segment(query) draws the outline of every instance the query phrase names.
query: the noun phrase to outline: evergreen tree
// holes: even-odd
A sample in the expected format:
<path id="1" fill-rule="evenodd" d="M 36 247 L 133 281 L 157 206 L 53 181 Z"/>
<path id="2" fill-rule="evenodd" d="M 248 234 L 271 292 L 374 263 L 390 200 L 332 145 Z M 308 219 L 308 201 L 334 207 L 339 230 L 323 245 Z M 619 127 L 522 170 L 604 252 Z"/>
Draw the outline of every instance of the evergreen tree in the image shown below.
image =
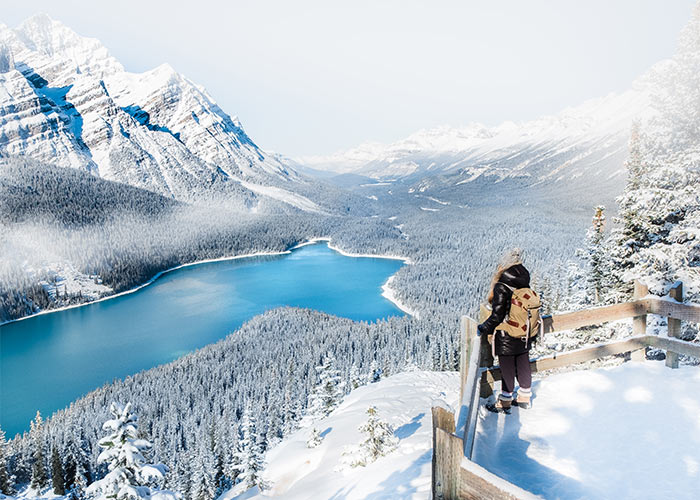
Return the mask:
<path id="1" fill-rule="evenodd" d="M 30 436 L 32 436 L 33 452 L 32 475 L 30 487 L 39 492 L 48 486 L 48 477 L 46 469 L 44 450 L 45 443 L 43 433 L 43 420 L 38 410 L 36 416 L 30 424 Z"/>
<path id="2" fill-rule="evenodd" d="M 357 365 L 353 363 L 350 370 L 349 379 L 351 390 L 353 390 L 359 387 L 364 384 L 359 372 Z"/>
<path id="3" fill-rule="evenodd" d="M 308 448 L 314 448 L 320 445 L 323 439 L 317 427 L 313 427 L 311 431 L 310 435 L 306 443 Z"/>
<path id="4" fill-rule="evenodd" d="M 283 437 L 294 431 L 298 427 L 298 423 L 300 419 L 301 411 L 299 407 L 299 402 L 297 398 L 292 398 L 289 382 L 285 388 L 285 392 L 283 398 L 282 421 L 283 419 L 282 430 Z"/>
<path id="5" fill-rule="evenodd" d="M 241 460 L 243 449 L 241 443 L 242 437 L 242 433 L 239 434 L 240 425 L 236 432 L 238 437 L 232 454 L 226 464 L 224 470 L 230 484 L 234 485 L 238 482 L 241 471 L 242 462 Z"/>
<path id="6" fill-rule="evenodd" d="M 383 374 L 382 369 L 379 365 L 375 358 L 373 359 L 370 365 L 370 383 L 375 383 L 381 380 Z M 441 365 L 441 369 L 443 368 Z"/>
<path id="7" fill-rule="evenodd" d="M 336 367 L 336 360 L 330 353 L 323 357 L 323 363 L 315 368 L 319 377 L 319 381 L 310 397 L 308 414 L 314 418 L 324 417 L 330 414 L 342 401 L 344 394 L 343 388 L 344 384 L 339 371 Z"/>
<path id="8" fill-rule="evenodd" d="M 699 278 L 700 246 L 696 235 L 700 219 L 700 104 L 700 2 L 696 7 L 692 18 L 681 34 L 677 52 L 671 60 L 657 66 L 649 78 L 653 81 L 651 97 L 652 112 L 644 122 L 633 130 L 630 146 L 630 158 L 627 164 L 630 173 L 624 193 L 618 200 L 620 208 L 620 228 L 612 234 L 610 250 L 615 290 L 621 298 L 629 298 L 634 279 L 640 279 L 648 285 L 651 293 L 664 295 L 677 279 L 690 284 Z M 696 292 L 692 286 L 686 299 L 693 300 Z"/>
<path id="9" fill-rule="evenodd" d="M 88 480 L 89 472 L 83 464 L 77 461 L 76 465 L 75 478 L 70 488 L 70 496 L 71 500 L 81 500 L 86 498 L 86 492 L 89 482 Z"/>
<path id="10" fill-rule="evenodd" d="M 57 449 L 54 445 L 51 452 L 51 477 L 53 490 L 56 495 L 65 495 L 66 488 L 63 465 Z"/>
<path id="11" fill-rule="evenodd" d="M 215 497 L 216 491 L 214 483 L 214 479 L 211 473 L 212 471 L 203 453 L 198 453 L 195 468 L 192 474 L 192 500 L 211 500 Z"/>
<path id="12" fill-rule="evenodd" d="M 394 434 L 391 426 L 387 423 L 380 419 L 376 407 L 370 406 L 367 411 L 369 417 L 366 423 L 359 427 L 359 431 L 367 435 L 361 446 L 366 452 L 367 457 L 372 461 L 394 450 L 398 445 L 399 440 Z"/>
<path id="13" fill-rule="evenodd" d="M 218 498 L 222 493 L 230 488 L 231 484 L 225 473 L 224 464 L 224 459 L 222 454 L 218 453 L 216 457 L 216 463 L 214 472 L 214 476 L 215 498 Z"/>
<path id="14" fill-rule="evenodd" d="M 241 437 L 240 444 L 241 450 L 239 454 L 239 459 L 240 463 L 238 466 L 240 473 L 238 477 L 238 481 L 243 482 L 248 489 L 257 486 L 262 490 L 268 487 L 263 477 L 263 471 L 265 466 L 264 455 L 257 441 L 258 434 L 256 427 L 257 421 L 251 412 L 250 407 L 246 407 L 240 426 Z"/>
<path id="15" fill-rule="evenodd" d="M 131 411 L 131 402 L 123 406 L 113 402 L 109 408 L 113 418 L 104 423 L 103 429 L 109 431 L 108 435 L 100 440 L 99 444 L 103 449 L 98 458 L 98 463 L 107 463 L 109 471 L 105 477 L 91 484 L 87 489 L 87 494 L 92 496 L 96 495 L 99 500 L 108 499 L 125 500 L 148 499 L 158 491 L 150 487 L 153 483 L 162 481 L 168 468 L 161 464 L 147 464 L 143 453 L 152 447 L 151 443 L 144 439 L 138 438 L 137 417 Z M 174 500 L 178 498 L 174 493 L 161 491 L 160 498 Z"/>
<path id="16" fill-rule="evenodd" d="M 632 291 L 632 281 L 626 274 L 634 265 L 634 256 L 638 249 L 651 245 L 652 233 L 651 228 L 640 203 L 645 197 L 646 180 L 650 167 L 644 156 L 642 145 L 643 137 L 639 122 L 634 121 L 629 142 L 629 157 L 625 164 L 628 171 L 627 184 L 622 194 L 616 200 L 619 207 L 619 215 L 616 221 L 619 226 L 611 232 L 610 240 L 607 245 L 611 264 L 608 277 L 610 286 L 609 294 L 612 302 L 626 301 L 630 296 Z"/>
<path id="17" fill-rule="evenodd" d="M 605 290 L 607 272 L 606 249 L 604 244 L 605 210 L 605 206 L 599 205 L 595 207 L 595 212 L 592 223 L 587 232 L 586 239 L 586 248 L 581 253 L 587 264 L 587 303 L 592 304 L 598 304 L 603 301 L 603 294 Z"/>
<path id="18" fill-rule="evenodd" d="M 192 479 L 193 471 L 193 456 L 188 452 L 180 449 L 179 454 L 180 460 L 178 460 L 176 472 L 177 474 L 177 489 L 183 496 L 186 500 L 192 498 L 193 493 L 193 483 Z"/>
<path id="19" fill-rule="evenodd" d="M 7 469 L 6 444 L 5 433 L 0 427 L 0 493 L 7 495 L 11 495 L 15 492 Z"/>
<path id="20" fill-rule="evenodd" d="M 76 463 L 74 459 L 71 455 L 67 455 L 66 457 L 64 469 L 64 481 L 66 490 L 70 491 L 75 483 L 76 477 Z"/>
<path id="21" fill-rule="evenodd" d="M 398 447 L 399 440 L 394 434 L 393 428 L 379 417 L 376 407 L 370 406 L 367 410 L 368 420 L 358 428 L 360 432 L 366 436 L 364 440 L 358 447 L 351 448 L 343 453 L 347 457 L 345 460 L 351 467 L 364 466 L 375 461 L 380 457 L 386 455 Z"/>

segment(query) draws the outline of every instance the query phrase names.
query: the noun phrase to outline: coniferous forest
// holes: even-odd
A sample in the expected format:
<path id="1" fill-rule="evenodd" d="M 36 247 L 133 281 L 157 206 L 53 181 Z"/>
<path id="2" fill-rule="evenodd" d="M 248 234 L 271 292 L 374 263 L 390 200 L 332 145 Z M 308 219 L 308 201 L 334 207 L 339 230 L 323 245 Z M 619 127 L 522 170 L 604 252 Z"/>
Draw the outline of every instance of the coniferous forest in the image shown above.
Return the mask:
<path id="1" fill-rule="evenodd" d="M 342 188 L 323 180 L 305 178 L 296 192 L 315 204 L 311 211 L 240 188 L 184 199 L 97 177 L 90 172 L 5 153 L 0 158 L 0 323 L 132 289 L 171 267 L 202 260 L 262 252 L 281 252 L 314 238 L 329 238 L 334 246 L 348 253 L 399 256 L 409 260 L 390 281 L 397 300 L 416 314 L 365 323 L 289 306 L 273 309 L 255 317 L 222 340 L 168 363 L 102 386 L 52 415 L 37 415 L 29 431 L 17 436 L 0 436 L 0 492 L 6 495 L 27 484 L 84 499 L 101 487 L 109 488 L 110 461 L 96 459 L 111 446 L 102 425 L 108 420 L 114 432 L 138 422 L 127 434 L 145 455 L 129 465 L 136 475 L 150 469 L 154 476 L 139 480 L 190 499 L 209 500 L 239 482 L 263 486 L 264 452 L 315 416 L 329 413 L 351 389 L 408 369 L 458 370 L 460 315 L 477 315 L 499 257 L 508 248 L 521 247 L 546 312 L 564 311 L 629 300 L 634 279 L 645 279 L 652 294 L 664 296 L 676 281 L 683 280 L 687 302 L 700 302 L 700 9 L 681 35 L 677 56 L 650 72 L 650 113 L 630 129 L 625 179 L 616 193 L 575 190 L 577 180 L 534 182 L 519 178 L 496 182 L 489 177 L 458 185 L 446 174 L 435 184 L 417 179 Z M 567 350 L 625 334 L 626 329 L 587 328 L 539 340 L 537 354 Z M 96 293 L 50 287 L 58 267 L 67 265 L 101 285 Z M 684 324 L 683 339 L 697 341 L 697 327 Z"/>

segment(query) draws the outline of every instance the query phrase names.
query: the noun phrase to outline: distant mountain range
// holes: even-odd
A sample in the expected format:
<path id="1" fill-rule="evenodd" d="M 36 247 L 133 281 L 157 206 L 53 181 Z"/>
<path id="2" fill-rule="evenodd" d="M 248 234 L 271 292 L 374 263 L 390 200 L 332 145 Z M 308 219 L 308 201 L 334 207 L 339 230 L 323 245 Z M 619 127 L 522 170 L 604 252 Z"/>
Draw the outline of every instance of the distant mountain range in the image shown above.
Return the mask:
<path id="1" fill-rule="evenodd" d="M 414 191 L 424 191 L 474 184 L 481 187 L 510 180 L 521 186 L 546 184 L 591 187 L 606 193 L 620 193 L 626 176 L 624 164 L 628 151 L 628 142 L 632 121 L 649 113 L 649 78 L 639 78 L 633 90 L 588 101 L 579 106 L 565 109 L 561 113 L 522 123 L 507 122 L 495 127 L 474 123 L 460 128 L 444 127 L 422 130 L 402 140 L 389 144 L 367 143 L 352 149 L 327 156 L 310 156 L 296 159 L 302 171 L 322 177 L 335 172 L 339 184 L 376 182 L 409 184 Z"/>
<path id="2" fill-rule="evenodd" d="M 297 173 L 260 149 L 246 134 L 239 121 L 222 110 L 204 88 L 190 81 L 166 64 L 140 74 L 128 73 L 98 40 L 80 36 L 61 23 L 42 14 L 29 19 L 14 30 L 0 23 L 0 156 L 23 155 L 38 160 L 88 171 L 105 179 L 121 182 L 180 200 L 215 194 L 241 199 L 259 196 L 273 198 L 305 210 L 317 210 L 315 204 L 303 196 L 293 193 L 295 184 L 305 182 Z"/>
<path id="3" fill-rule="evenodd" d="M 184 201 L 206 197 L 222 197 L 255 209 L 257 199 L 266 199 L 311 212 L 333 211 L 338 194 L 328 195 L 329 186 L 310 180 L 309 175 L 344 188 L 388 183 L 405 185 L 404 192 L 463 199 L 497 186 L 493 193 L 501 195 L 511 187 L 560 187 L 562 192 L 594 193 L 607 200 L 620 193 L 626 177 L 625 163 L 631 123 L 649 112 L 650 76 L 641 77 L 630 91 L 588 101 L 554 115 L 523 123 L 507 122 L 493 128 L 475 123 L 459 128 L 445 127 L 423 130 L 392 144 L 369 143 L 331 155 L 292 159 L 260 150 L 244 131 L 239 121 L 222 110 L 208 93 L 166 64 L 140 74 L 128 73 L 98 40 L 80 36 L 64 25 L 44 15 L 36 15 L 14 29 L 0 24 L 0 156 L 24 155 L 37 160 L 82 169 L 108 180 L 121 182 Z"/>

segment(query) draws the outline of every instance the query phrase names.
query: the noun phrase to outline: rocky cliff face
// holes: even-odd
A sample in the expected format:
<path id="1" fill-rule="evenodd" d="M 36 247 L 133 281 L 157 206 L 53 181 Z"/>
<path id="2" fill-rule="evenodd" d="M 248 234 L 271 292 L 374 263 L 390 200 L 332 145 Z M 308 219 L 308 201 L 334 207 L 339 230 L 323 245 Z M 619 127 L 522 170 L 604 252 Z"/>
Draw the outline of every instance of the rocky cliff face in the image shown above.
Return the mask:
<path id="1" fill-rule="evenodd" d="M 242 193 L 255 197 L 242 183 L 285 185 L 299 179 L 296 173 L 259 149 L 245 133 L 239 122 L 224 112 L 204 89 L 185 78 L 167 64 L 141 74 L 128 73 L 98 40 L 79 36 L 67 27 L 45 15 L 39 15 L 28 20 L 14 30 L 0 24 L 0 155 L 24 155 L 63 166 L 83 169 L 110 180 L 118 181 L 180 199 L 188 199 L 213 193 Z"/>

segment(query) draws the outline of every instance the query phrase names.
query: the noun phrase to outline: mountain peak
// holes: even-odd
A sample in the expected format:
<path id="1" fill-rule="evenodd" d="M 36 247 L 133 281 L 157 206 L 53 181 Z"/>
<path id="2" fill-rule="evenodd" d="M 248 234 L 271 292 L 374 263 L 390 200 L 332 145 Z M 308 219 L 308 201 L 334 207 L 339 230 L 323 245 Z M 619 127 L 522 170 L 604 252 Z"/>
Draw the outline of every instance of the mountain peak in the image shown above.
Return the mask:
<path id="1" fill-rule="evenodd" d="M 18 41 L 31 51 L 37 52 L 53 59 L 61 59 L 69 61 L 82 73 L 101 75 L 123 71 L 121 64 L 112 57 L 107 49 L 96 38 L 83 37 L 59 21 L 55 20 L 45 13 L 39 13 L 27 19 L 16 29 L 12 30 Z"/>
<path id="2" fill-rule="evenodd" d="M 30 25 L 50 27 L 55 24 L 60 25 L 61 23 L 57 21 L 52 18 L 48 14 L 44 12 L 40 12 L 26 19 L 20 26 Z"/>
<path id="3" fill-rule="evenodd" d="M 288 180 L 293 176 L 281 163 L 266 157 L 241 129 L 240 122 L 231 119 L 202 87 L 194 84 L 166 63 L 144 73 L 128 73 L 99 40 L 82 36 L 44 13 L 25 20 L 19 27 L 0 29 L 0 73 L 10 75 L 0 80 L 0 119 L 0 153 L 29 154 L 39 159 L 98 172 L 100 176 L 164 194 L 188 199 L 198 193 L 245 192 L 252 197 L 253 186 Z M 227 180 L 244 177 L 251 188 Z"/>

